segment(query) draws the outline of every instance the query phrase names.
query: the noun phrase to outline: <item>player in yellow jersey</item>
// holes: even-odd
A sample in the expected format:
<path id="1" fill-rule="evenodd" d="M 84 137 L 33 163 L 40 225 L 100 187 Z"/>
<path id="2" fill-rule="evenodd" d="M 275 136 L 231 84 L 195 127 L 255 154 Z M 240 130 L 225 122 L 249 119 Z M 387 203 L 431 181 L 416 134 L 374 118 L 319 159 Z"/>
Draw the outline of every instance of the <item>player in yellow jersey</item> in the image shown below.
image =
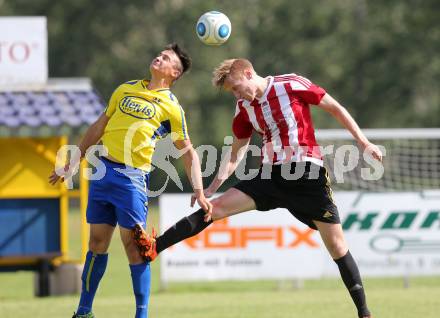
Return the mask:
<path id="1" fill-rule="evenodd" d="M 101 141 L 108 151 L 108 155 L 101 157 L 107 171 L 101 180 L 91 180 L 87 212 L 87 221 L 90 225 L 89 247 L 82 276 L 82 291 L 78 308 L 73 317 L 94 317 L 92 310 L 93 299 L 106 267 L 108 256 L 107 252 L 116 224 L 119 224 L 121 238 L 129 261 L 136 304 L 136 318 L 147 318 L 150 283 L 150 266 L 142 257 L 133 236 L 134 228 L 145 227 L 148 208 L 147 190 L 152 157 L 157 139 L 171 133 L 176 148 L 185 150 L 183 155 L 185 170 L 190 180 L 199 204 L 207 212 L 211 212 L 212 206 L 204 197 L 199 159 L 189 139 L 185 119 L 185 114 L 175 96 L 171 93 L 170 86 L 190 68 L 191 61 L 188 55 L 176 44 L 170 44 L 150 63 L 151 80 L 146 79 L 129 81 L 119 86 L 114 92 L 105 111 L 88 130 L 80 144 L 79 148 L 83 157 L 89 147 Z M 49 178 L 49 183 L 54 184 L 67 173 L 53 172 Z M 70 166 L 66 164 L 65 171 L 69 171 Z"/>
<path id="2" fill-rule="evenodd" d="M 188 136 L 184 113 L 176 98 L 168 88 L 152 89 L 148 89 L 151 81 L 145 80 L 136 80 L 127 82 L 121 85 L 115 90 L 105 111 L 105 114 L 109 119 L 102 137 L 103 145 L 107 147 L 110 155 L 114 161 L 123 162 L 133 167 L 149 171 L 152 157 L 154 151 L 156 139 L 162 137 L 163 134 L 173 133 L 173 139 L 182 140 L 187 140 Z M 140 148 L 140 151 L 128 151 L 126 150 Z"/>

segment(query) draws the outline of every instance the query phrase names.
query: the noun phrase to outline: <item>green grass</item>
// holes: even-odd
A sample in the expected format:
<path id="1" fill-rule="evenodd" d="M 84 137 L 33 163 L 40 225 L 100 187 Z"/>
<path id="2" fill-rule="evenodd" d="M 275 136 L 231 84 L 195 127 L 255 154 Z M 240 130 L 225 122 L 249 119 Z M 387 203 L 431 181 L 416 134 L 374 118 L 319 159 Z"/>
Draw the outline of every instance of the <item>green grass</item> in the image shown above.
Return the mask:
<path id="1" fill-rule="evenodd" d="M 199 283 L 186 283 L 172 284 L 164 291 L 160 291 L 159 276 L 159 265 L 156 261 L 152 267 L 152 293 L 150 301 L 150 317 L 157 318 L 224 318 L 249 318 L 313 318 L 356 318 L 354 307 L 340 279 L 328 279 L 316 281 L 306 281 L 302 289 L 294 289 L 289 282 L 280 283 L 273 281 Z M 440 303 L 440 276 L 426 278 L 411 278 L 409 288 L 403 288 L 403 279 L 368 279 L 364 281 L 370 306 L 376 317 L 391 318 L 395 317 L 410 318 L 420 317 L 427 318 L 438 317 L 438 307 Z M 77 305 L 79 295 L 58 297 L 40 298 L 33 297 L 33 273 L 28 272 L 0 273 L 0 318 L 49 317 L 70 317 Z M 132 294 L 131 280 L 125 254 L 119 239 L 119 235 L 116 231 L 111 247 L 108 267 L 95 300 L 94 311 L 97 317 L 134 317 L 134 298 Z M 74 212 L 71 216 L 71 244 L 73 257 L 79 254 L 77 234 L 79 225 L 78 213 Z M 154 211 L 150 216 L 149 222 L 157 225 L 157 215 Z"/>

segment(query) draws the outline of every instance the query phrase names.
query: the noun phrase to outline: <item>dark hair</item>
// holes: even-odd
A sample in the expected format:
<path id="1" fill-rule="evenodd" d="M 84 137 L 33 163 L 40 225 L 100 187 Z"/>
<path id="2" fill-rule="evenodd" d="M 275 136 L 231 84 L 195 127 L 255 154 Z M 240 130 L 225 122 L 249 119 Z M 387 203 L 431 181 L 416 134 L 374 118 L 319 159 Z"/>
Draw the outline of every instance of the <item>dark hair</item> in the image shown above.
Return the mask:
<path id="1" fill-rule="evenodd" d="M 192 62 L 187 52 L 186 52 L 176 43 L 170 43 L 172 44 L 168 44 L 165 48 L 167 50 L 173 50 L 178 57 L 181 63 L 182 67 L 182 72 L 180 76 L 181 76 L 190 69 Z"/>

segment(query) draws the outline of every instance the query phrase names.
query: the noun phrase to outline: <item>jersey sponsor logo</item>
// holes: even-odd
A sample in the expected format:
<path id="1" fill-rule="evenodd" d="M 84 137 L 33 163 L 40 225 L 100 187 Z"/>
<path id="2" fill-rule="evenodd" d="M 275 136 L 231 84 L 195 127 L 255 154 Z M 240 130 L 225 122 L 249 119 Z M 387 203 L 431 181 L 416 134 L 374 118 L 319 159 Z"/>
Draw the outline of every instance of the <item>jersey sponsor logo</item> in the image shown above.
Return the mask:
<path id="1" fill-rule="evenodd" d="M 146 99 L 136 96 L 126 96 L 122 98 L 119 104 L 119 109 L 124 113 L 133 117 L 141 119 L 150 119 L 154 117 L 156 113 L 156 108 L 154 104 Z"/>

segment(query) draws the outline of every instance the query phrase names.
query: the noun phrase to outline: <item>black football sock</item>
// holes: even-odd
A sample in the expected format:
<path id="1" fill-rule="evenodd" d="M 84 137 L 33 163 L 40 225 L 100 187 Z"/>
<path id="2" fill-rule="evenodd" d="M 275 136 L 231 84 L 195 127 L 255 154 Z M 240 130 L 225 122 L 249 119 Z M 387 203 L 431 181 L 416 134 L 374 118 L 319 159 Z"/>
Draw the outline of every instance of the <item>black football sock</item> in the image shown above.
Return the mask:
<path id="1" fill-rule="evenodd" d="M 339 269 L 342 279 L 352 298 L 357 308 L 359 317 L 369 316 L 370 312 L 367 307 L 365 294 L 360 275 L 357 265 L 349 250 L 346 255 L 340 258 L 335 260 L 336 264 L 338 265 Z"/>
<path id="2" fill-rule="evenodd" d="M 204 220 L 205 212 L 203 209 L 199 209 L 199 210 L 190 215 L 183 218 L 171 227 L 164 232 L 161 236 L 157 237 L 156 242 L 156 250 L 158 254 L 165 249 L 185 239 L 193 236 L 199 233 L 212 223 L 212 221 L 206 222 Z"/>

